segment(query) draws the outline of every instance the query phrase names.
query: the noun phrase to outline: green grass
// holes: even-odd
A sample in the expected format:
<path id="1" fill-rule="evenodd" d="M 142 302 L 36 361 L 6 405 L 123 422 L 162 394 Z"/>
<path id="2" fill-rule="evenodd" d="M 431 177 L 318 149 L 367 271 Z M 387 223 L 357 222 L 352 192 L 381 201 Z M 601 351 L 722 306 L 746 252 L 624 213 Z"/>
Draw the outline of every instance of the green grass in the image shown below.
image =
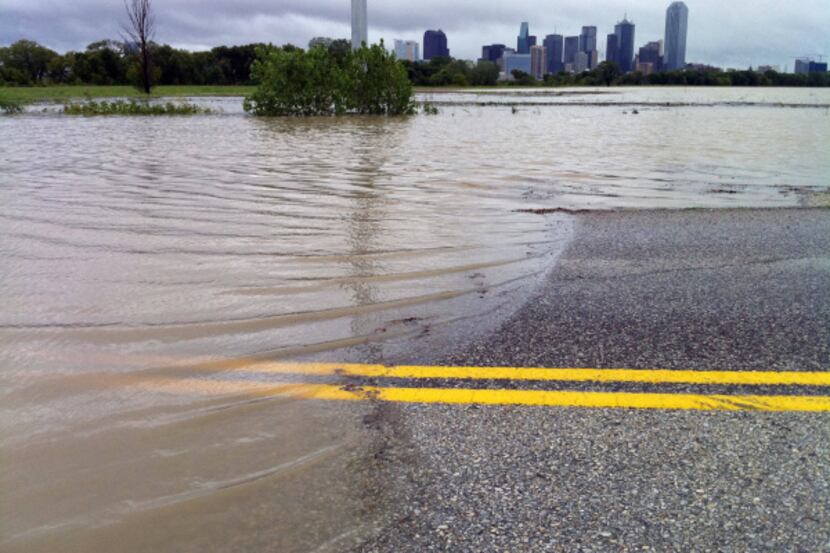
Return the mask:
<path id="1" fill-rule="evenodd" d="M 209 109 L 187 103 L 176 103 L 168 102 L 164 104 L 158 103 L 151 104 L 143 101 L 129 100 L 131 101 L 118 100 L 111 102 L 104 101 L 100 102 L 92 101 L 80 103 L 70 103 L 64 106 L 63 113 L 69 115 L 93 116 L 102 115 L 119 115 L 134 116 L 157 115 L 191 115 L 212 113 Z"/>
<path id="2" fill-rule="evenodd" d="M 137 99 L 148 97 L 131 86 L 93 86 L 81 85 L 77 86 L 14 87 L 0 87 L 0 101 L 17 104 L 28 104 L 40 102 L 56 102 L 63 103 L 74 100 L 82 100 L 88 98 L 114 98 Z M 243 96 L 252 92 L 255 87 L 241 86 L 160 86 L 153 89 L 151 96 L 155 98 L 164 97 L 236 96 Z"/>

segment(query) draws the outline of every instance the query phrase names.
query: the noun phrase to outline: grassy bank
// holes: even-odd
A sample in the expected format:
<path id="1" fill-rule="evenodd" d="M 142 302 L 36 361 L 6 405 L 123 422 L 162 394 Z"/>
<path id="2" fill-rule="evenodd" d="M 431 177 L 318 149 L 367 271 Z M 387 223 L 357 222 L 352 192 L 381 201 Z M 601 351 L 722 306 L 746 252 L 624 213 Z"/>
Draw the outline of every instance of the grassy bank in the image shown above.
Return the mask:
<path id="1" fill-rule="evenodd" d="M 119 98 L 138 99 L 148 97 L 131 86 L 92 86 L 83 85 L 79 86 L 12 87 L 0 87 L 0 100 L 20 104 L 28 104 L 40 102 L 65 102 L 90 98 Z M 252 92 L 255 87 L 241 86 L 160 86 L 153 89 L 151 97 L 189 97 L 212 96 L 243 96 Z"/>

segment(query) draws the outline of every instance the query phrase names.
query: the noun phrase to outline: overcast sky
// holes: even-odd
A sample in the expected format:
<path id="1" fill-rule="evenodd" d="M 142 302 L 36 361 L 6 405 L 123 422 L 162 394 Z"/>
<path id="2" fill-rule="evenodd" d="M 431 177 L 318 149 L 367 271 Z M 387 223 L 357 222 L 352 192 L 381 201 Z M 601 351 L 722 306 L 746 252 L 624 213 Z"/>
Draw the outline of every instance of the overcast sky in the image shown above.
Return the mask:
<path id="1" fill-rule="evenodd" d="M 577 35 L 582 25 L 598 26 L 600 50 L 604 50 L 605 36 L 625 13 L 636 23 L 636 46 L 662 38 L 667 0 L 412 0 L 369 0 L 369 40 L 385 39 L 389 46 L 394 38 L 412 39 L 422 42 L 424 29 L 441 28 L 447 33 L 452 56 L 471 59 L 479 57 L 481 44 L 504 43 L 514 47 L 521 20 L 530 22 L 531 33 L 542 37 L 555 31 L 565 35 Z M 690 11 L 687 60 L 729 67 L 775 64 L 792 69 L 794 57 L 805 55 L 830 54 L 830 0 L 686 0 Z M 157 41 L 188 49 L 207 49 L 214 46 L 255 42 L 292 43 L 303 46 L 314 36 L 349 37 L 350 0 L 153 0 L 158 22 Z M 0 0 L 0 45 L 7 45 L 21 38 L 30 38 L 61 52 L 85 47 L 88 43 L 104 38 L 118 38 L 124 10 L 122 0 Z"/>

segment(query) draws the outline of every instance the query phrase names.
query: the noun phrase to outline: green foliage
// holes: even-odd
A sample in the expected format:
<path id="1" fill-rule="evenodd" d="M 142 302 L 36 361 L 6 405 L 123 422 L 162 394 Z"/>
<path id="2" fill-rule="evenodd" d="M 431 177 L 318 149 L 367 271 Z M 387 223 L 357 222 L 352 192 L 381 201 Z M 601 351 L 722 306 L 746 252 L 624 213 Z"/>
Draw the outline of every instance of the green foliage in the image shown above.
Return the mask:
<path id="1" fill-rule="evenodd" d="M 539 83 L 533 76 L 526 72 L 516 69 L 510 72 L 513 77 L 513 81 L 510 82 L 511 85 L 518 86 L 535 86 L 539 84 Z"/>
<path id="2" fill-rule="evenodd" d="M 60 55 L 31 41 L 23 40 L 8 47 L 0 48 L 0 86 L 23 86 L 57 84 L 126 85 L 138 82 L 139 67 L 134 55 L 123 43 L 111 40 L 103 40 L 91 43 L 84 52 L 70 52 Z M 176 49 L 166 45 L 151 44 L 150 49 L 155 70 L 153 82 L 159 85 L 241 85 L 251 84 L 250 67 L 256 55 L 257 44 L 227 47 L 221 46 L 205 52 L 192 52 Z M 341 41 L 335 41 L 334 49 L 342 47 Z"/>
<path id="3" fill-rule="evenodd" d="M 19 87 L 6 87 L 0 88 L 0 95 L 7 101 L 23 105 L 39 102 L 67 103 L 87 99 L 109 99 L 114 98 L 147 100 L 147 96 L 130 86 L 122 85 L 112 86 L 60 85 L 58 86 Z M 244 96 L 252 92 L 254 88 L 249 86 L 225 86 L 159 86 L 154 89 L 151 97 L 193 97 L 216 96 Z"/>
<path id="4" fill-rule="evenodd" d="M 63 113 L 67 115 L 95 116 L 100 115 L 142 116 L 151 115 L 193 115 L 210 113 L 210 110 L 193 104 L 168 102 L 164 104 L 153 104 L 142 102 L 117 100 L 112 102 L 105 101 L 99 102 L 69 103 L 64 106 Z"/>
<path id="5" fill-rule="evenodd" d="M 19 104 L 10 100 L 0 97 L 0 112 L 11 115 L 21 113 L 23 110 L 22 106 Z"/>
<path id="6" fill-rule="evenodd" d="M 476 66 L 470 70 L 469 80 L 471 85 L 476 86 L 494 86 L 497 84 L 500 72 L 499 68 L 495 63 L 488 61 L 479 61 Z"/>
<path id="7" fill-rule="evenodd" d="M 245 99 L 244 109 L 254 115 L 269 116 L 298 116 L 337 115 L 348 113 L 395 115 L 414 113 L 412 85 L 403 66 L 381 44 L 362 48 L 356 52 L 336 50 L 319 45 L 307 51 L 294 48 L 260 48 L 258 58 L 252 65 L 252 76 L 259 83 L 256 91 Z"/>
<path id="8" fill-rule="evenodd" d="M 437 107 L 430 103 L 427 102 L 422 105 L 422 112 L 426 115 L 436 115 L 440 112 L 439 111 Z"/>
<path id="9" fill-rule="evenodd" d="M 390 115 L 405 115 L 414 113 L 413 87 L 407 76 L 405 68 L 386 50 L 382 42 L 368 47 L 363 47 L 355 52 L 346 66 L 348 94 L 348 110 L 363 114 Z"/>

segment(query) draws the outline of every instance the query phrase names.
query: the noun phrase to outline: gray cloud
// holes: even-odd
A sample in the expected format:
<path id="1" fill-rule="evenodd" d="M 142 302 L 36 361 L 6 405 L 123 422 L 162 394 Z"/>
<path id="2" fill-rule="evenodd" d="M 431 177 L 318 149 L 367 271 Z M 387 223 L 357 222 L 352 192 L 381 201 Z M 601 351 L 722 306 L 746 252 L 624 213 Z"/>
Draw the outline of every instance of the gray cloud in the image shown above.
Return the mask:
<path id="1" fill-rule="evenodd" d="M 541 37 L 555 31 L 568 35 L 578 34 L 581 25 L 597 25 L 602 46 L 606 35 L 624 14 L 636 22 L 637 45 L 662 38 L 666 0 L 598 0 L 590 3 L 583 0 L 526 0 L 508 3 L 501 0 L 422 0 L 416 3 L 403 0 L 369 0 L 370 40 L 402 38 L 420 40 L 426 28 L 442 28 L 447 34 L 453 56 L 472 59 L 479 55 L 481 44 L 497 42 L 514 44 L 520 21 L 530 21 L 531 32 Z M 771 63 L 791 67 L 794 57 L 807 54 L 830 54 L 830 10 L 826 0 L 804 0 L 791 4 L 773 0 L 686 0 L 690 10 L 688 60 L 733 67 Z M 256 42 L 292 43 L 304 46 L 312 36 L 349 37 L 349 0 L 155 0 L 159 41 L 190 49 L 204 49 L 217 45 Z M 0 0 L 0 46 L 22 38 L 30 38 L 60 51 L 83 49 L 86 44 L 102 38 L 119 37 L 124 5 L 118 0 Z"/>

